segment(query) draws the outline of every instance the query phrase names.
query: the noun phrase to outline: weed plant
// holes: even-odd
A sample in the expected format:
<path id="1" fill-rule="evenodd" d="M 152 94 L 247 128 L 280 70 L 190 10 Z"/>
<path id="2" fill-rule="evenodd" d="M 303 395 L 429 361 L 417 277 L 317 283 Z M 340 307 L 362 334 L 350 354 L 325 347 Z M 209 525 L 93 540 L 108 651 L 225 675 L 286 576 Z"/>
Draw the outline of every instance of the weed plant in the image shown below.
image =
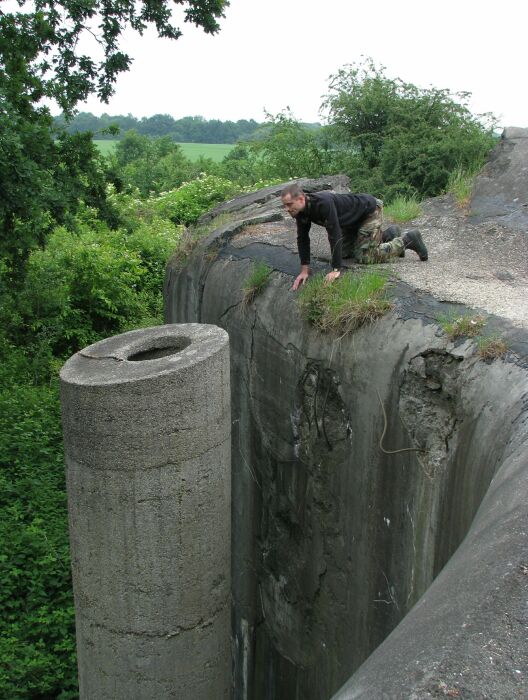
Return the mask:
<path id="1" fill-rule="evenodd" d="M 467 337 L 473 337 L 478 336 L 485 324 L 484 316 L 464 314 L 460 315 L 455 312 L 450 313 L 444 314 L 437 316 L 438 323 L 451 340 L 464 336 Z"/>
<path id="2" fill-rule="evenodd" d="M 492 335 L 494 336 L 483 337 L 479 338 L 477 342 L 479 354 L 482 359 L 496 359 L 502 357 L 508 351 L 509 347 L 506 341 L 498 335 Z"/>
<path id="3" fill-rule="evenodd" d="M 481 164 L 476 164 L 469 168 L 465 168 L 458 166 L 449 176 L 447 187 L 447 192 L 453 194 L 459 206 L 466 207 L 469 203 L 471 196 L 475 178 L 482 166 Z"/>
<path id="4" fill-rule="evenodd" d="M 243 301 L 245 305 L 251 304 L 254 300 L 266 287 L 271 276 L 272 270 L 266 263 L 260 262 L 255 262 L 249 275 L 245 281 L 243 288 Z"/>
<path id="5" fill-rule="evenodd" d="M 422 212 L 420 204 L 416 197 L 411 196 L 409 197 L 401 196 L 396 198 L 384 208 L 384 214 L 386 218 L 396 223 L 404 223 L 412 220 L 420 216 Z"/>
<path id="6" fill-rule="evenodd" d="M 314 277 L 301 287 L 299 294 L 299 303 L 302 316 L 321 331 L 334 333 L 343 335 L 384 315 L 393 305 L 386 296 L 387 274 L 372 270 L 361 272 L 346 272 L 331 284 L 325 284 L 323 274 Z"/>

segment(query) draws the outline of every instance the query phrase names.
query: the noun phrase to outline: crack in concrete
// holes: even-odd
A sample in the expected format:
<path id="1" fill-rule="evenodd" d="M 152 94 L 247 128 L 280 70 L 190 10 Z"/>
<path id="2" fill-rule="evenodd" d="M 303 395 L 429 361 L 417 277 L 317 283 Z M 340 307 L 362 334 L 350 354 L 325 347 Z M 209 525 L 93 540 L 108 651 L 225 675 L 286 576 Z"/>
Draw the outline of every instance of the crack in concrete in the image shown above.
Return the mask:
<path id="1" fill-rule="evenodd" d="M 168 461 L 147 466 L 142 465 L 135 468 L 114 468 L 105 466 L 101 467 L 87 460 L 72 459 L 71 462 L 75 462 L 78 466 L 86 467 L 96 472 L 118 473 L 127 472 L 134 473 L 158 470 L 173 467 L 181 468 L 186 463 L 200 459 L 215 450 L 229 443 L 229 439 L 213 445 L 202 452 L 192 455 L 191 459 L 183 460 L 179 462 Z M 137 450 L 143 449 L 142 447 L 138 447 Z"/>
<path id="2" fill-rule="evenodd" d="M 89 353 L 85 350 L 80 350 L 78 354 L 85 358 L 96 360 L 114 360 L 118 362 L 122 362 L 126 361 L 126 358 L 113 355 L 93 355 Z"/>

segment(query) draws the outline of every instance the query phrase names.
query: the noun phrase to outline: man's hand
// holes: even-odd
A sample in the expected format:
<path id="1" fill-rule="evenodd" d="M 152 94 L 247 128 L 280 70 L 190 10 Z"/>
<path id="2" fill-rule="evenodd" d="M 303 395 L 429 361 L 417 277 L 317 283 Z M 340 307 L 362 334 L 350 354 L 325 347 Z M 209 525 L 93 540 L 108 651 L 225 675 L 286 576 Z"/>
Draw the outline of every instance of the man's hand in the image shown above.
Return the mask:
<path id="1" fill-rule="evenodd" d="M 292 286 L 292 291 L 296 291 L 309 277 L 309 267 L 302 265 L 300 274 L 296 278 Z"/>
<path id="2" fill-rule="evenodd" d="M 329 284 L 331 283 L 340 276 L 340 271 L 338 270 L 334 270 L 326 275 L 325 278 L 324 282 L 325 284 Z"/>

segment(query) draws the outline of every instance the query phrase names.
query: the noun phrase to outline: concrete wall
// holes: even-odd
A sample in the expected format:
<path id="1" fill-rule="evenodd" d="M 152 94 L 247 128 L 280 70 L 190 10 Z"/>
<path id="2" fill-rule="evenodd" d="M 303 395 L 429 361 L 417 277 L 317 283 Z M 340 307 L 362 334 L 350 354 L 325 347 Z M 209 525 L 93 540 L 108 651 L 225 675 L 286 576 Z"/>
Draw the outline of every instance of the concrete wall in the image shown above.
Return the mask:
<path id="1" fill-rule="evenodd" d="M 99 342 L 74 355 L 61 370 L 61 383 L 73 580 L 75 600 L 80 692 L 82 700 L 170 698 L 214 700 L 231 696 L 230 601 L 230 408 L 228 336 L 222 329 L 190 323 L 139 330 Z"/>

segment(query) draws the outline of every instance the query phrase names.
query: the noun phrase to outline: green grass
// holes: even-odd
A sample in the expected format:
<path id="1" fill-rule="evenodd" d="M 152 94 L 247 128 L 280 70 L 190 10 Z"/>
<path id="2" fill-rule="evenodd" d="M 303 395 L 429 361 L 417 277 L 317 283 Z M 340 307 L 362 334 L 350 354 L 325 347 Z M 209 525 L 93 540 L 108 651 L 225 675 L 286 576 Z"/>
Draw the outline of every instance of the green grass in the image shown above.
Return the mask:
<path id="1" fill-rule="evenodd" d="M 396 223 L 403 223 L 414 219 L 420 216 L 422 212 L 420 204 L 415 197 L 398 197 L 391 202 L 391 203 L 384 207 L 384 217 Z"/>
<path id="2" fill-rule="evenodd" d="M 265 263 L 261 262 L 254 262 L 250 273 L 246 279 L 243 286 L 243 301 L 245 305 L 249 305 L 264 289 L 267 285 L 273 269 Z"/>
<path id="3" fill-rule="evenodd" d="M 473 337 L 478 336 L 485 324 L 485 320 L 483 316 L 477 315 L 464 314 L 460 315 L 455 312 L 451 312 L 446 314 L 442 314 L 437 317 L 438 323 L 451 340 L 464 336 L 469 337 Z"/>
<path id="4" fill-rule="evenodd" d="M 233 149 L 234 145 L 230 144 L 213 144 L 191 143 L 179 143 L 186 157 L 192 161 L 196 161 L 201 156 L 212 159 L 216 162 L 219 162 Z"/>
<path id="5" fill-rule="evenodd" d="M 481 165 L 476 165 L 473 167 L 468 169 L 464 169 L 460 166 L 450 174 L 446 190 L 453 195 L 460 206 L 464 207 L 468 205 L 470 200 L 475 178 L 481 168 Z"/>
<path id="6" fill-rule="evenodd" d="M 103 155 L 107 155 L 113 152 L 117 140 L 94 140 L 93 142 L 98 148 Z"/>
<path id="7" fill-rule="evenodd" d="M 215 144 L 193 143 L 179 143 L 185 156 L 192 161 L 196 161 L 201 156 L 212 159 L 216 162 L 220 162 L 232 149 L 235 146 L 231 144 Z M 117 140 L 94 140 L 94 142 L 103 154 L 106 155 L 110 153 L 114 150 Z"/>
<path id="8" fill-rule="evenodd" d="M 492 335 L 494 336 L 483 337 L 479 338 L 477 342 L 479 354 L 482 359 L 496 359 L 502 357 L 509 349 L 508 343 L 498 335 Z"/>
<path id="9" fill-rule="evenodd" d="M 331 284 L 325 284 L 323 274 L 315 276 L 301 287 L 298 299 L 302 316 L 321 331 L 345 334 L 384 315 L 393 305 L 386 296 L 387 274 L 372 270 L 361 272 L 352 272 L 342 273 L 340 277 Z"/>

